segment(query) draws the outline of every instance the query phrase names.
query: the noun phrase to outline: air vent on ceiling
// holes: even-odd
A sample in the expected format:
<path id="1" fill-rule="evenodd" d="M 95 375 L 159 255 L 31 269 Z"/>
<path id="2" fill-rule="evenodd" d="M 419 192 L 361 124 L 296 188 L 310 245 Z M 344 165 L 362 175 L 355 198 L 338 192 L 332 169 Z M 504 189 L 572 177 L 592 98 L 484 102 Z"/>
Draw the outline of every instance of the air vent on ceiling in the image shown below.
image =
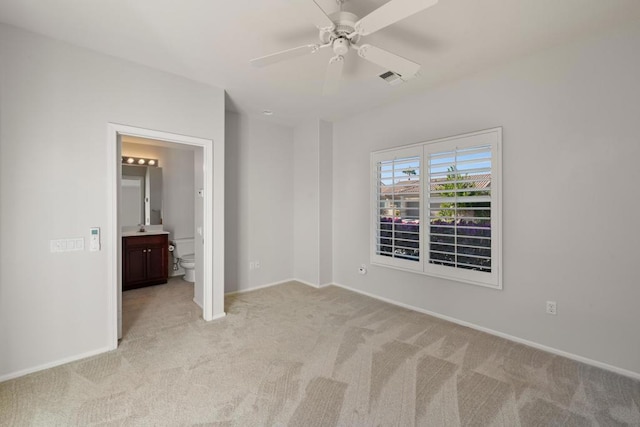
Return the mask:
<path id="1" fill-rule="evenodd" d="M 400 84 L 404 81 L 399 74 L 396 73 L 392 71 L 388 71 L 379 75 L 379 77 L 386 81 L 389 84 L 393 86 Z"/>

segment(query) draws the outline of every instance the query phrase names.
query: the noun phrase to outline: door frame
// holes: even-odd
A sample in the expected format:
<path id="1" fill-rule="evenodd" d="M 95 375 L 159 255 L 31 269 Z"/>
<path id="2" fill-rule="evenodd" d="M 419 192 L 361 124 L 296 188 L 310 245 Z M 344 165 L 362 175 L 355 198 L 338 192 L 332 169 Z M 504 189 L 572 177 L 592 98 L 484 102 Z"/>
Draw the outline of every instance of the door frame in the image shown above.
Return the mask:
<path id="1" fill-rule="evenodd" d="M 224 142 L 112 123 L 107 123 L 108 167 L 108 197 L 110 209 L 108 211 L 108 230 L 104 235 L 108 261 L 108 328 L 110 349 L 116 349 L 118 344 L 119 328 L 118 316 L 121 309 L 122 279 L 122 257 L 121 226 L 119 216 L 119 199 L 121 168 L 121 149 L 120 138 L 125 135 L 199 147 L 203 148 L 203 174 L 204 178 L 203 229 L 204 248 L 203 253 L 203 317 L 206 322 L 225 317 L 224 306 Z"/>

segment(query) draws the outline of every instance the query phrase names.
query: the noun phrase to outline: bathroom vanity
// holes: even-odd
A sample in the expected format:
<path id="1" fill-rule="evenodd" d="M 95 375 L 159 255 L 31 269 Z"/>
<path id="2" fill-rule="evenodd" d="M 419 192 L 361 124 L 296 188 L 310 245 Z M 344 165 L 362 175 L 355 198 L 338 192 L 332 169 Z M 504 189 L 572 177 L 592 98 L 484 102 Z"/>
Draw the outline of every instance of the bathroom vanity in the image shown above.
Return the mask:
<path id="1" fill-rule="evenodd" d="M 122 242 L 122 251 L 123 257 L 122 264 L 123 278 L 122 287 L 123 291 L 148 286 L 167 283 L 168 275 L 168 232 L 130 232 L 128 233 L 123 233 Z"/>

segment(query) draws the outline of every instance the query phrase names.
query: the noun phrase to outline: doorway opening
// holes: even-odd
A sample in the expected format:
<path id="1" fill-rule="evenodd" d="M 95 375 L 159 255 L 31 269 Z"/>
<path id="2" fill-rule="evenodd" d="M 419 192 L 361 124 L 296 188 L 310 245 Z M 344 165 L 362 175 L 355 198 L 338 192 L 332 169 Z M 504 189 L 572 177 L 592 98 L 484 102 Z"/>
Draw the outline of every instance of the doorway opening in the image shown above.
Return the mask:
<path id="1" fill-rule="evenodd" d="M 209 321 L 224 317 L 224 145 L 211 140 L 109 123 L 108 128 L 109 160 L 109 191 L 111 208 L 109 218 L 110 231 L 105 234 L 105 242 L 109 257 L 110 267 L 109 288 L 110 348 L 115 349 L 122 334 L 122 232 L 127 224 L 122 224 L 120 212 L 122 203 L 122 145 L 128 141 L 143 142 L 150 145 L 190 151 L 193 155 L 194 184 L 198 194 L 193 203 L 194 221 L 193 234 L 196 250 L 197 277 L 194 295 L 194 300 L 201 306 L 203 319 Z M 150 211 L 148 208 L 143 217 L 145 222 Z"/>
<path id="2" fill-rule="evenodd" d="M 191 312 L 190 317 L 202 317 L 203 276 L 201 263 L 195 263 L 195 258 L 204 259 L 201 255 L 203 247 L 203 201 L 202 147 L 134 137 L 123 135 L 120 140 L 122 156 L 122 169 L 119 205 L 119 215 L 123 240 L 123 270 L 122 327 L 118 337 L 125 340 L 130 331 L 145 327 L 146 322 L 153 324 L 158 317 L 181 316 Z M 181 297 L 171 304 L 172 298 L 162 297 L 166 293 L 172 294 L 178 290 Z M 151 289 L 138 289 L 153 285 Z"/>

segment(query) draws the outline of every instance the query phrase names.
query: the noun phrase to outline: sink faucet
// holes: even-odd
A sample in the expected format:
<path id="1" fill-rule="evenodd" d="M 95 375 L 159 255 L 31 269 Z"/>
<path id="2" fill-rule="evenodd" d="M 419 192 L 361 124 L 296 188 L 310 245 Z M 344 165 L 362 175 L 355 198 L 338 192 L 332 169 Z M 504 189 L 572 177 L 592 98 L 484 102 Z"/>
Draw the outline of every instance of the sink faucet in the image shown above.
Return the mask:
<path id="1" fill-rule="evenodd" d="M 143 232 L 147 231 L 145 229 L 145 225 L 143 224 L 138 224 L 139 228 L 138 232 L 139 230 L 139 232 Z"/>

